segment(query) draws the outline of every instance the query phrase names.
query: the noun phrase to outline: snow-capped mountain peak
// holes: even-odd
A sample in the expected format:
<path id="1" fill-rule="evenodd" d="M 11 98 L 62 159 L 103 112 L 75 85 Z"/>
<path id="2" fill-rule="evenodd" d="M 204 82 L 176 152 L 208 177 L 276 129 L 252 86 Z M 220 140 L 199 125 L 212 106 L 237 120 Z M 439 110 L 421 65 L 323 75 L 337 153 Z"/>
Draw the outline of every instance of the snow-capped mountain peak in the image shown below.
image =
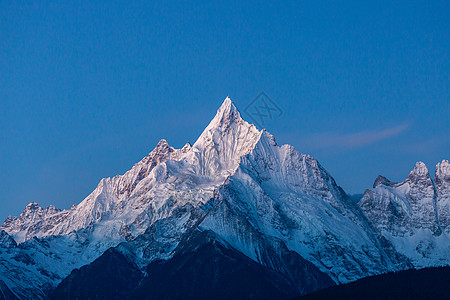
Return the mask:
<path id="1" fill-rule="evenodd" d="M 205 130 L 209 130 L 212 128 L 218 128 L 225 129 L 234 122 L 241 124 L 246 121 L 242 119 L 239 111 L 229 97 L 227 97 L 217 111 L 215 116 Z"/>
<path id="2" fill-rule="evenodd" d="M 199 174 L 207 176 L 227 176 L 233 173 L 239 162 L 240 157 L 248 153 L 252 150 L 259 139 L 260 131 L 252 124 L 250 124 L 243 120 L 238 109 L 237 109 L 228 96 L 218 110 L 215 116 L 199 137 L 192 147 L 195 157 L 191 158 L 196 160 L 199 167 Z"/>
<path id="3" fill-rule="evenodd" d="M 293 253 L 309 261 L 337 282 L 345 282 L 366 276 L 410 266 L 409 257 L 419 266 L 426 266 L 437 261 L 448 261 L 444 250 L 445 238 L 437 247 L 433 243 L 438 235 L 438 217 L 443 228 L 449 228 L 445 208 L 449 206 L 449 163 L 445 160 L 436 167 L 436 188 L 424 163 L 418 162 L 405 181 L 396 184 L 379 175 L 373 189 L 367 190 L 358 207 L 345 193 L 320 163 L 310 155 L 300 153 L 292 145 L 277 145 L 273 135 L 244 121 L 231 99 L 226 97 L 214 117 L 193 145 L 188 142 L 180 149 L 176 149 L 162 138 L 152 151 L 123 175 L 102 179 L 95 190 L 80 203 L 62 211 L 52 206 L 44 209 L 32 201 L 18 217 L 9 217 L 0 228 L 0 252 L 7 247 L 17 248 L 21 256 L 9 253 L 9 263 L 0 264 L 0 280 L 7 277 L 9 286 L 26 297 L 43 298 L 35 286 L 54 285 L 74 269 L 91 262 L 112 247 L 120 251 L 137 266 L 143 268 L 153 261 L 170 259 L 178 245 L 195 230 L 209 230 L 220 241 L 258 263 L 275 270 L 290 272 L 287 262 Z M 40 268 L 47 271 L 37 276 L 35 282 L 22 284 L 21 279 L 30 272 L 39 272 Z M 23 261 L 33 261 L 33 266 L 22 266 Z M 427 259 L 417 259 L 419 254 Z"/>
<path id="4" fill-rule="evenodd" d="M 259 138 L 260 133 L 254 125 L 250 125 L 242 119 L 238 110 L 228 96 L 218 110 L 215 116 L 192 147 L 188 141 L 182 149 L 173 149 L 165 139 L 161 139 L 150 153 L 123 175 L 102 179 L 95 190 L 80 203 L 69 210 L 60 211 L 51 206 L 44 210 L 36 203 L 30 203 L 19 217 L 9 218 L 3 223 L 2 228 L 12 235 L 19 243 L 35 237 L 67 234 L 91 226 L 106 217 L 111 218 L 113 214 L 120 221 L 118 214 L 127 216 L 125 223 L 133 222 L 146 207 L 149 203 L 143 199 L 138 201 L 140 209 L 135 211 L 128 198 L 138 197 L 150 197 L 141 194 L 140 186 L 148 185 L 156 179 L 162 185 L 171 176 L 185 178 L 190 186 L 194 183 L 209 182 L 213 185 L 221 184 L 237 167 L 241 156 L 251 151 Z M 115 228 L 109 235 L 117 236 Z M 196 176 L 208 177 L 204 179 L 196 178 Z M 144 226 L 136 232 L 145 230 Z"/>

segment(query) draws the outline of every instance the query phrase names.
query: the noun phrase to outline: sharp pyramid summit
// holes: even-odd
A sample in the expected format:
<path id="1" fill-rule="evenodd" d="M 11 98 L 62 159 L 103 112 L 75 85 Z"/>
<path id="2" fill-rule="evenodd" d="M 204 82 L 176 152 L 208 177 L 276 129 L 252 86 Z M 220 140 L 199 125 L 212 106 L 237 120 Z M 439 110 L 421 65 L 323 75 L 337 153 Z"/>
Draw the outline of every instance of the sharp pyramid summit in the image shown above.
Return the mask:
<path id="1" fill-rule="evenodd" d="M 250 124 L 243 120 L 236 106 L 232 103 L 231 99 L 227 97 L 221 105 L 212 121 L 205 129 L 193 146 L 193 155 L 195 162 L 199 167 L 198 173 L 207 176 L 226 176 L 232 174 L 239 162 L 240 157 L 248 153 L 253 149 L 261 134 L 253 124 Z"/>
<path id="2" fill-rule="evenodd" d="M 234 292 L 251 290 L 257 295 L 271 295 L 276 298 L 294 297 L 332 285 L 352 281 L 365 276 L 414 267 L 449 264 L 449 257 L 435 252 L 448 249 L 449 161 L 438 164 L 435 183 L 431 178 L 425 165 L 419 162 L 403 183 L 393 183 L 381 176 L 358 204 L 354 203 L 315 158 L 299 152 L 290 145 L 278 145 L 271 134 L 244 121 L 230 98 L 226 98 L 214 117 L 193 145 L 187 143 L 181 150 L 172 147 L 162 139 L 150 153 L 123 175 L 102 179 L 95 190 L 81 202 L 70 209 L 59 210 L 54 207 L 43 208 L 31 202 L 19 217 L 8 217 L 0 228 L 0 282 L 19 299 L 45 299 L 53 295 L 83 298 L 107 290 L 116 295 L 158 295 L 154 287 L 157 281 L 161 291 L 179 278 L 197 278 L 201 281 L 179 286 L 179 290 L 187 293 L 172 297 L 193 296 L 214 297 L 219 286 L 235 286 Z M 238 269 L 252 280 L 243 285 L 233 274 Z M 111 265 L 127 271 L 127 276 L 112 277 Z M 413 249 L 419 243 L 426 259 L 419 260 Z M 110 281 L 116 282 L 113 286 L 103 286 Z M 207 290 L 200 287 L 218 287 Z"/>

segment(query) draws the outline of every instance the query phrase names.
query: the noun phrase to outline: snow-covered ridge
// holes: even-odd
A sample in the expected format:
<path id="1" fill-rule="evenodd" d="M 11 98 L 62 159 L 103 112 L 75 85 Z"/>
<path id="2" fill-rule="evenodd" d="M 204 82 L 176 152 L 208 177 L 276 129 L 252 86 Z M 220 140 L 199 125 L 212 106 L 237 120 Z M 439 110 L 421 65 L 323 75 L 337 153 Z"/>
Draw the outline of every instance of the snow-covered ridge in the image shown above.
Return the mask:
<path id="1" fill-rule="evenodd" d="M 165 140 L 161 140 L 152 152 L 123 175 L 118 175 L 112 178 L 105 178 L 100 181 L 96 189 L 85 199 L 77 205 L 73 205 L 71 209 L 67 210 L 59 210 L 52 206 L 45 209 L 41 208 L 37 203 L 33 202 L 28 205 L 19 217 L 8 217 L 0 228 L 4 230 L 14 237 L 17 242 L 23 242 L 34 237 L 43 237 L 55 235 L 64 235 L 90 226 L 101 219 L 104 214 L 115 209 L 119 203 L 120 199 L 125 199 L 132 193 L 141 180 L 149 176 L 154 167 L 169 159 L 178 159 L 191 148 L 189 144 L 181 149 L 177 150 L 169 146 Z"/>

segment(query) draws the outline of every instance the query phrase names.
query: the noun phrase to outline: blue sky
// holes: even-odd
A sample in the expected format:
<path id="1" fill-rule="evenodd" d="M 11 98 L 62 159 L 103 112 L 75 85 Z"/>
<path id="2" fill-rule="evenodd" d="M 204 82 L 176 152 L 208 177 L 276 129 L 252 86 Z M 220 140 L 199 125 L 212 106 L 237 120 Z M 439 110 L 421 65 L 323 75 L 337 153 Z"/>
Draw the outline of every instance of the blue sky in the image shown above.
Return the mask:
<path id="1" fill-rule="evenodd" d="M 348 193 L 362 193 L 381 174 L 395 181 L 402 181 L 418 160 L 424 161 L 434 175 L 434 165 L 443 159 L 450 159 L 450 96 L 449 92 L 450 64 L 450 6 L 448 1 L 370 1 L 294 1 L 290 2 L 268 1 L 205 2 L 137 1 L 112 2 L 108 1 L 1 1 L 0 9 L 0 218 L 18 214 L 28 202 L 36 201 L 43 206 L 53 204 L 64 209 L 81 201 L 94 189 L 101 178 L 123 173 L 154 148 L 159 139 L 164 138 L 175 147 L 182 147 L 187 140 L 194 142 L 226 96 L 230 96 L 241 111 L 263 90 L 282 110 L 283 114 L 265 123 L 267 130 L 275 135 L 279 144 L 290 143 L 300 151 L 315 156 Z"/>

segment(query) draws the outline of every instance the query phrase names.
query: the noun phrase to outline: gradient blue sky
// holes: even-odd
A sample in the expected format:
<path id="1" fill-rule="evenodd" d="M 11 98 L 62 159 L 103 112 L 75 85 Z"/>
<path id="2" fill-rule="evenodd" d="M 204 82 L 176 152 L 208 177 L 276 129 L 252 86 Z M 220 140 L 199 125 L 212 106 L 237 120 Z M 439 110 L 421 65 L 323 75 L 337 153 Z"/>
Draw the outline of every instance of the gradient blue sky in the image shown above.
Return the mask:
<path id="1" fill-rule="evenodd" d="M 382 174 L 394 181 L 403 181 L 418 160 L 424 161 L 433 175 L 436 162 L 450 158 L 450 96 L 449 92 L 450 8 L 449 1 L 326 1 L 294 1 L 281 4 L 277 1 L 196 2 L 144 1 L 50 1 L 0 1 L 0 218 L 19 214 L 27 203 L 36 201 L 43 206 L 54 204 L 62 209 L 81 201 L 94 189 L 101 178 L 122 174 L 154 148 L 159 139 L 164 138 L 173 146 L 180 147 L 188 140 L 194 142 L 226 96 L 230 96 L 241 111 L 262 90 L 283 109 L 283 115 L 265 124 L 280 144 L 290 143 L 300 151 L 315 156 L 348 193 L 361 193 L 372 185 L 377 175 Z"/>

